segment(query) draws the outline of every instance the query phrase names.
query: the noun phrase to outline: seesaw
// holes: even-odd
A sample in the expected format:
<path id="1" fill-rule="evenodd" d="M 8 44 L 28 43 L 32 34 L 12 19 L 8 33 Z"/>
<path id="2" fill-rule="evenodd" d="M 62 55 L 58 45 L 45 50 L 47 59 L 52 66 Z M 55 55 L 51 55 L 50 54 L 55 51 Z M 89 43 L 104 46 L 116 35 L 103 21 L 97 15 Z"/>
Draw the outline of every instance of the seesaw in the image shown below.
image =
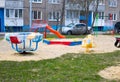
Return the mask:
<path id="1" fill-rule="evenodd" d="M 115 36 L 116 40 L 114 44 L 117 48 L 120 48 L 120 36 Z"/>
<path id="2" fill-rule="evenodd" d="M 29 51 L 33 51 L 37 50 L 38 46 L 38 43 L 42 40 L 43 36 L 43 35 L 39 33 L 27 32 L 22 32 L 18 33 L 7 33 L 5 34 L 5 38 L 11 45 L 12 49 L 13 49 L 18 52 L 21 53 L 28 52 Z"/>

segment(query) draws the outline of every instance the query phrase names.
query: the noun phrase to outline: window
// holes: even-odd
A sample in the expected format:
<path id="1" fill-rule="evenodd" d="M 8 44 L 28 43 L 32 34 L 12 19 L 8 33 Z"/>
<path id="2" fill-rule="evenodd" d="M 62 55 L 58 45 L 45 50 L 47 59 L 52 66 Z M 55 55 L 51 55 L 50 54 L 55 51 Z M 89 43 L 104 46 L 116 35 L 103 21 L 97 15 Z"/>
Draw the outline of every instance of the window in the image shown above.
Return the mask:
<path id="1" fill-rule="evenodd" d="M 83 24 L 80 24 L 81 27 L 82 25 L 82 27 L 87 25 Z"/>
<path id="2" fill-rule="evenodd" d="M 113 20 L 117 20 L 117 14 L 113 14 Z"/>
<path id="3" fill-rule="evenodd" d="M 104 5 L 105 4 L 105 0 L 99 0 L 99 5 Z"/>
<path id="4" fill-rule="evenodd" d="M 48 0 L 49 3 L 53 3 L 56 4 L 60 3 L 60 0 Z"/>
<path id="5" fill-rule="evenodd" d="M 79 11 L 71 10 L 67 10 L 66 17 L 67 19 L 71 19 L 75 18 L 75 19 L 79 18 Z"/>
<path id="6" fill-rule="evenodd" d="M 117 7 L 117 0 L 109 0 L 109 6 L 112 7 Z"/>
<path id="7" fill-rule="evenodd" d="M 78 24 L 74 26 L 77 28 L 81 28 L 81 26 L 82 25 Z"/>
<path id="8" fill-rule="evenodd" d="M 6 17 L 9 18 L 22 18 L 23 16 L 23 10 L 21 9 L 6 9 Z"/>
<path id="9" fill-rule="evenodd" d="M 99 19 L 104 19 L 104 12 L 98 12 Z"/>
<path id="10" fill-rule="evenodd" d="M 16 8 L 15 13 L 15 17 L 18 17 L 18 10 Z"/>
<path id="11" fill-rule="evenodd" d="M 109 13 L 108 16 L 109 16 L 109 20 L 113 20 L 113 21 L 117 20 L 117 14 L 113 13 Z"/>
<path id="12" fill-rule="evenodd" d="M 49 19 L 52 19 L 52 14 L 53 13 L 49 12 Z"/>
<path id="13" fill-rule="evenodd" d="M 9 9 L 6 9 L 6 17 L 9 17 Z"/>
<path id="14" fill-rule="evenodd" d="M 33 3 L 42 3 L 42 0 L 32 0 Z"/>
<path id="15" fill-rule="evenodd" d="M 49 20 L 56 20 L 60 18 L 60 12 L 58 11 L 56 12 L 49 12 L 48 17 Z"/>
<path id="16" fill-rule="evenodd" d="M 14 18 L 14 9 L 10 9 L 9 12 L 9 14 L 10 18 Z"/>
<path id="17" fill-rule="evenodd" d="M 41 20 L 42 18 L 42 12 L 40 11 L 32 11 L 32 18 L 35 19 Z"/>
<path id="18" fill-rule="evenodd" d="M 38 19 L 42 19 L 41 14 L 41 12 L 38 12 Z"/>
<path id="19" fill-rule="evenodd" d="M 22 13 L 23 15 L 22 9 L 19 9 L 19 18 L 22 18 Z"/>
<path id="20" fill-rule="evenodd" d="M 77 28 L 85 27 L 87 25 L 83 24 L 77 24 L 76 27 Z"/>

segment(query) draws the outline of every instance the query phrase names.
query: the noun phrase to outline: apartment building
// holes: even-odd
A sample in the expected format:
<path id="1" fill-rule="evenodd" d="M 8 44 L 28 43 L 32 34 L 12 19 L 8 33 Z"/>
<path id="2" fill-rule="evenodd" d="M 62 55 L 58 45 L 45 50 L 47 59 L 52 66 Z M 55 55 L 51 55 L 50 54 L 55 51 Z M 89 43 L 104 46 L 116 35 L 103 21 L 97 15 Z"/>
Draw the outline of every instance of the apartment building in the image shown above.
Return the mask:
<path id="1" fill-rule="evenodd" d="M 61 9 L 62 7 L 61 2 L 62 4 L 61 0 L 32 0 L 32 7 L 31 5 L 32 10 L 31 8 L 32 17 L 31 20 L 32 18 L 32 23 L 36 23 L 35 22 L 39 23 L 45 21 L 50 25 L 54 27 L 55 26 L 59 23 L 60 19 Z M 30 4 L 29 0 L 24 0 L 24 24 L 25 26 L 29 26 L 30 22 Z"/>
<path id="2" fill-rule="evenodd" d="M 120 3 L 119 5 L 120 1 L 120 0 L 109 0 L 104 3 L 106 4 L 105 7 L 106 8 L 104 12 L 106 16 L 107 15 L 110 16 L 111 14 L 112 18 L 110 19 L 109 17 L 108 19 L 113 21 L 113 23 L 116 23 L 116 21 L 120 21 Z M 107 20 L 106 18 L 105 20 Z"/>
<path id="3" fill-rule="evenodd" d="M 80 21 L 79 17 L 80 19 L 80 13 L 82 9 L 81 8 L 79 4 L 73 4 L 70 0 L 66 0 L 65 5 L 65 25 L 67 25 L 71 23 L 79 23 L 79 19 Z"/>
<path id="4" fill-rule="evenodd" d="M 5 27 L 6 32 L 9 31 L 15 31 L 13 32 L 18 31 L 22 31 L 22 28 L 24 24 L 23 15 L 24 10 L 23 9 L 23 0 L 5 0 L 5 6 L 4 11 L 5 11 L 4 15 Z"/>
<path id="5" fill-rule="evenodd" d="M 103 0 L 101 1 L 103 2 L 98 5 L 102 7 L 101 9 L 103 10 L 98 10 L 98 18 L 94 25 L 99 26 L 97 27 L 101 27 L 100 30 L 112 30 L 114 28 L 114 24 L 118 21 L 120 21 L 120 4 L 117 3 L 120 3 L 120 0 Z"/>
<path id="6" fill-rule="evenodd" d="M 98 16 L 95 21 L 94 25 L 95 27 L 99 27 L 100 30 L 103 30 L 107 28 L 111 28 L 112 29 L 114 24 L 118 21 L 120 20 L 120 4 L 118 4 L 120 1 L 120 0 L 99 0 L 98 11 L 98 15 L 96 16 Z M 68 24 L 72 22 L 80 22 L 78 21 L 83 22 L 85 19 L 86 21 L 84 14 L 83 15 L 81 11 L 83 10 L 81 8 L 77 6 L 77 4 L 75 5 L 68 2 L 71 0 L 66 0 L 66 7 L 65 12 L 66 10 L 65 19 L 65 24 Z M 93 15 L 95 8 L 93 8 L 97 5 L 96 4 L 94 1 L 93 4 L 92 2 L 89 8 L 90 9 L 89 14 L 88 21 L 88 25 L 91 26 L 93 21 Z"/>
<path id="7" fill-rule="evenodd" d="M 85 23 L 86 17 L 85 16 L 85 12 L 83 8 L 79 2 L 78 5 L 75 1 L 75 3 L 70 0 L 66 0 L 65 11 L 65 25 L 66 25 L 70 23 L 79 23 L 80 22 Z M 91 4 L 89 6 L 89 14 L 88 21 L 88 25 L 91 26 L 93 19 L 93 11 L 94 11 L 96 6 L 95 2 L 91 2 Z M 99 4 L 98 11 L 104 11 L 105 9 L 102 5 L 100 6 Z"/>
<path id="8" fill-rule="evenodd" d="M 5 4 L 5 0 L 0 0 L 0 32 L 4 32 L 5 31 L 4 20 L 4 12 Z"/>
<path id="9" fill-rule="evenodd" d="M 30 29 L 30 0 L 0 0 L 0 32 L 9 31 L 20 31 L 28 29 Z M 32 4 L 31 15 L 31 19 L 32 23 L 38 22 L 39 23 L 43 21 L 45 21 L 54 28 L 56 29 L 58 24 L 60 23 L 61 14 L 62 10 L 62 6 L 63 0 L 31 0 Z M 100 0 L 98 8 L 98 17 L 95 21 L 94 26 L 103 27 L 113 25 L 118 21 L 120 20 L 120 5 L 118 4 L 120 1 L 120 0 Z M 77 23 L 85 20 L 85 18 L 81 12 L 82 8 L 78 4 L 76 5 L 69 3 L 69 0 L 64 0 L 66 1 L 65 6 L 65 15 L 63 23 L 66 25 L 73 22 Z M 88 24 L 90 27 L 93 21 L 93 13 L 94 5 L 96 5 L 97 4 L 92 4 L 90 7 L 89 16 L 89 20 Z M 111 15 L 112 19 L 110 17 Z"/>

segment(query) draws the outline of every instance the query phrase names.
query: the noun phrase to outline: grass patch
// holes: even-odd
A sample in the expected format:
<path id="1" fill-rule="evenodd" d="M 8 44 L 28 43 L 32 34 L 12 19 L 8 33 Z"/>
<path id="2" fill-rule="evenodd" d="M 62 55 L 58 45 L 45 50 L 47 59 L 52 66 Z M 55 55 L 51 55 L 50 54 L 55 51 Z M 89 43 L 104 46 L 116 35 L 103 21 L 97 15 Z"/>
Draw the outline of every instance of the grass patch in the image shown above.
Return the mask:
<path id="1" fill-rule="evenodd" d="M 120 51 L 116 51 L 116 52 L 109 53 L 97 54 L 83 54 L 79 53 L 79 54 L 70 53 L 66 54 L 61 57 L 53 59 L 37 61 L 32 61 L 20 62 L 4 61 L 0 61 L 0 81 L 3 82 L 117 82 L 115 81 L 111 81 L 104 79 L 97 75 L 97 73 L 101 70 L 105 68 L 113 65 L 117 65 L 120 64 Z"/>
<path id="2" fill-rule="evenodd" d="M 0 40 L 3 40 L 3 38 L 0 38 Z"/>
<path id="3" fill-rule="evenodd" d="M 87 35 L 63 35 L 67 38 L 83 38 Z M 58 38 L 56 35 L 52 34 L 47 34 L 47 38 Z"/>

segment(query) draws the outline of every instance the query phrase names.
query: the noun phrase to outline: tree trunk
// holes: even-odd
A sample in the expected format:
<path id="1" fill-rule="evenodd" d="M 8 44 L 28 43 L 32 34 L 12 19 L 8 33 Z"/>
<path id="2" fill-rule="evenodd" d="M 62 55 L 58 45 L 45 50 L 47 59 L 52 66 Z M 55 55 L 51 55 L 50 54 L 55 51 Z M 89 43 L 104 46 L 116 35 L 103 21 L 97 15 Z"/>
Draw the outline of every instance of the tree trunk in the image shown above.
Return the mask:
<path id="1" fill-rule="evenodd" d="M 85 11 L 87 12 L 85 12 L 86 18 L 86 34 L 88 31 L 88 23 L 89 11 L 89 1 L 86 0 L 86 7 Z"/>
<path id="2" fill-rule="evenodd" d="M 63 0 L 62 12 L 61 13 L 60 26 L 59 31 L 61 34 L 62 30 L 62 27 L 64 19 L 65 9 L 65 0 Z"/>

